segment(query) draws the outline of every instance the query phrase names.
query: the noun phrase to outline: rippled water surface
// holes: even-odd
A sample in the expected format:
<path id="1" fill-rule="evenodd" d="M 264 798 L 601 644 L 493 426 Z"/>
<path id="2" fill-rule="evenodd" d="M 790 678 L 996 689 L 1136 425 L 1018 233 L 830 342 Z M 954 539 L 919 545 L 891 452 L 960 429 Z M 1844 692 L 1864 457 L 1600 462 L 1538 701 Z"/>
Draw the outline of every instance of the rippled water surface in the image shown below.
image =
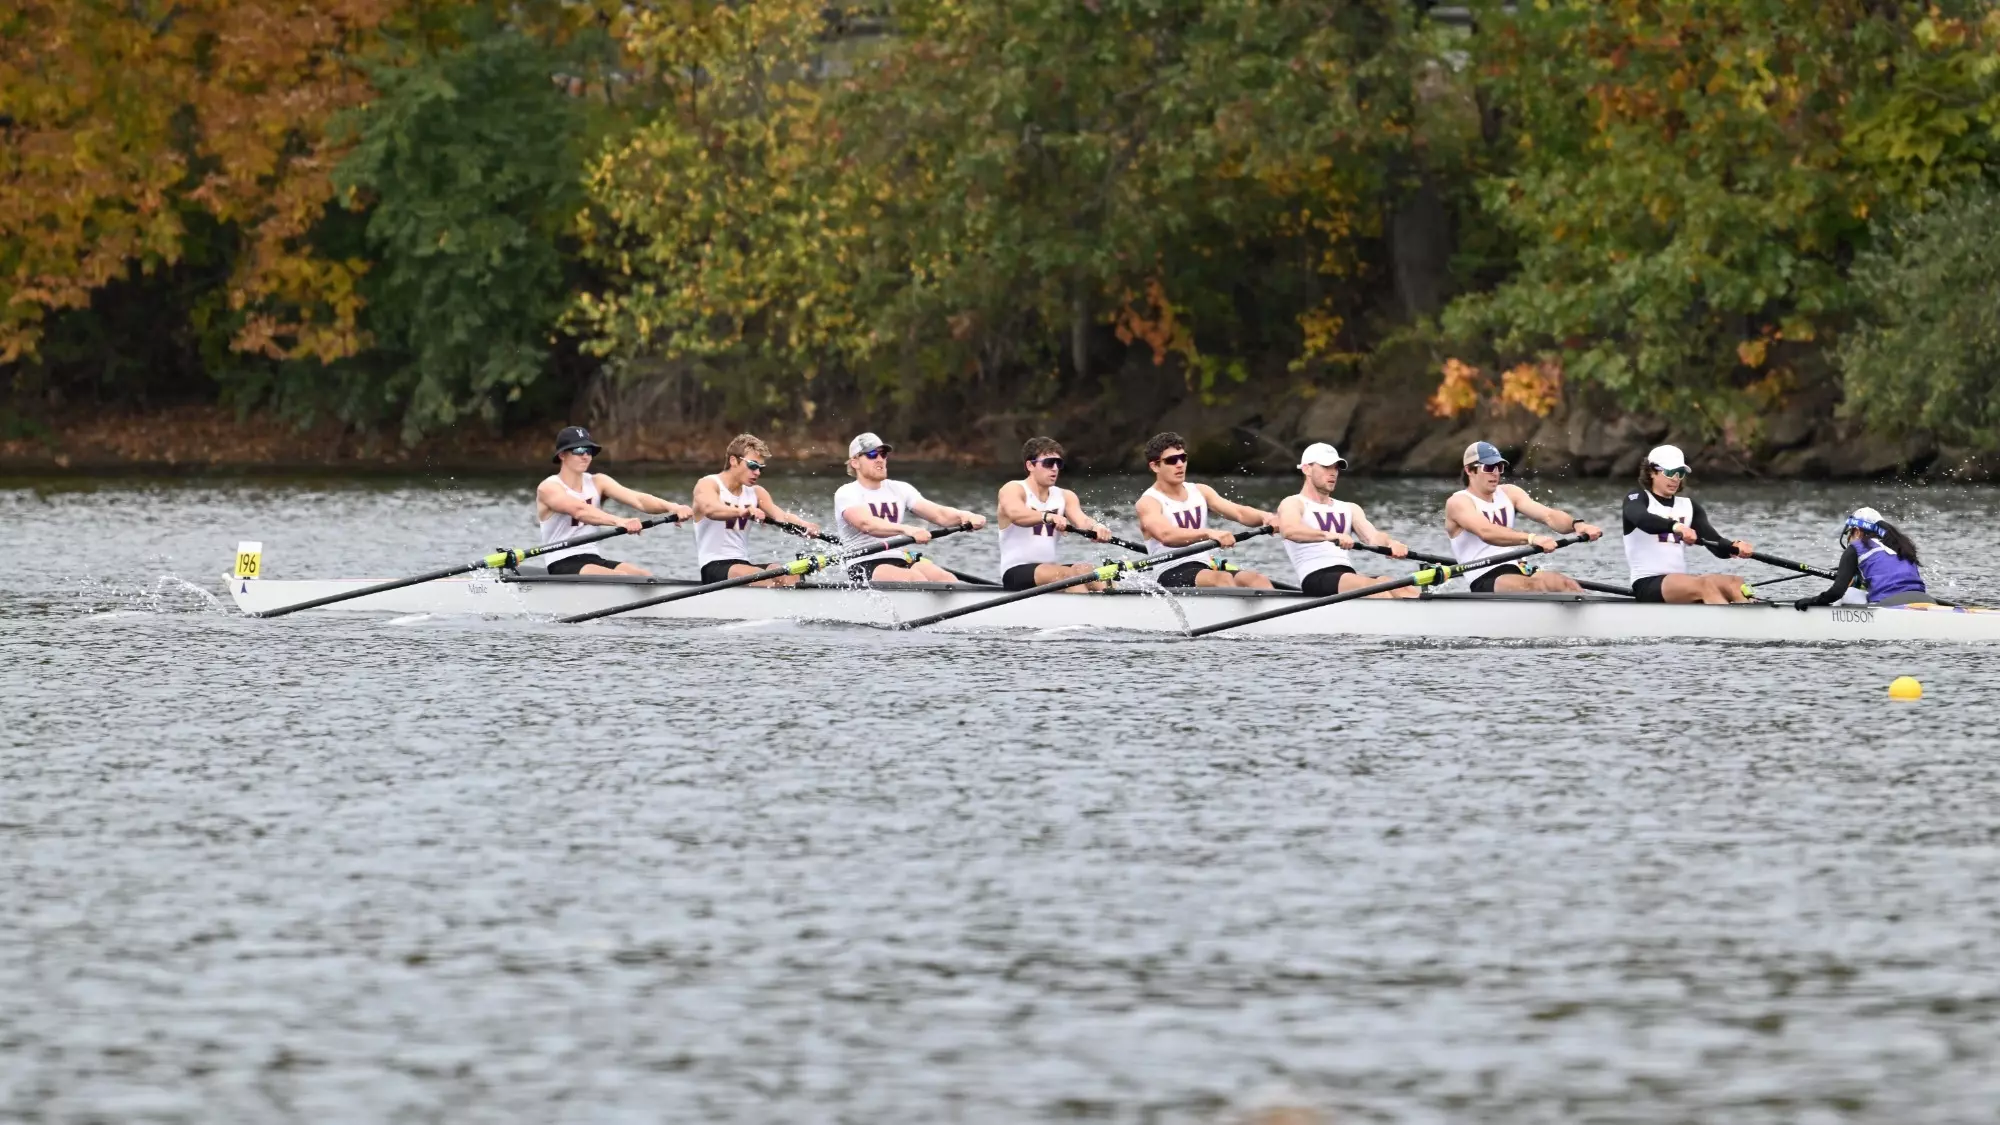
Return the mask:
<path id="1" fill-rule="evenodd" d="M 1473 644 L 886 633 L 854 628 L 301 616 L 246 621 L 217 595 L 236 540 L 262 539 L 270 577 L 411 574 L 531 538 L 527 480 L 431 481 L 12 481 L 0 483 L 0 522 L 17 549 L 0 585 L 0 1121 L 634 1121 L 1243 1121 L 1276 1106 L 1322 1122 L 1954 1122 L 1994 1120 L 2000 1101 L 2000 711 L 1992 648 Z M 2000 492 L 1955 487 L 1718 485 L 1701 490 L 1725 532 L 1828 565 L 1841 510 L 1871 502 L 1916 534 L 1937 589 L 2000 601 Z M 1345 483 L 1383 528 L 1436 551 L 1445 481 Z M 691 536 L 662 530 L 616 552 L 668 574 L 692 572 Z M 1615 482 L 1552 483 L 1541 494 L 1609 524 L 1623 489 Z M 1131 532 L 1132 479 L 1084 481 L 1086 505 Z M 777 477 L 779 499 L 825 519 L 837 478 Z M 934 498 L 991 510 L 991 482 L 918 477 Z M 1573 574 L 1622 578 L 1615 543 L 1564 552 Z M 938 552 L 967 571 L 997 570 L 990 533 Z M 1239 498 L 1275 504 L 1289 481 L 1216 481 Z M 1899 673 L 1925 682 L 1920 704 L 1889 704 L 1883 689 Z M 684 495 L 693 477 L 632 472 L 626 483 Z M 1277 546 L 1256 541 L 1236 557 L 1283 573 Z"/>

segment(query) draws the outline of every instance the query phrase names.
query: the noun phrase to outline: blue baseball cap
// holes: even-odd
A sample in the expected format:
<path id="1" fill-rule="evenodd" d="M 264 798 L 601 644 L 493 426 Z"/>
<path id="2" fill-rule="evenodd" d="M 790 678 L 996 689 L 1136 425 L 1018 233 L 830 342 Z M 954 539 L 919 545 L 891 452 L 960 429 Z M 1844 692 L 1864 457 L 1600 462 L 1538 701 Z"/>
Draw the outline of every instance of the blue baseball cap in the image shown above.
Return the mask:
<path id="1" fill-rule="evenodd" d="M 1506 458 L 1491 442 L 1477 441 L 1468 446 L 1463 453 L 1462 466 L 1502 464 L 1506 462 Z"/>

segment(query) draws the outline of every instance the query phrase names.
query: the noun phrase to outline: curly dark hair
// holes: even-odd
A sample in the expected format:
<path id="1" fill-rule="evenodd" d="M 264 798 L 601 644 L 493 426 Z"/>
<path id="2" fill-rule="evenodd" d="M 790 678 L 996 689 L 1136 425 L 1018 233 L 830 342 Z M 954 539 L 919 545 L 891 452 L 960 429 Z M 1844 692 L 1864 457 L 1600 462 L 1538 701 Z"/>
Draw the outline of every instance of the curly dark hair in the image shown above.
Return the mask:
<path id="1" fill-rule="evenodd" d="M 1039 436 L 1029 439 L 1022 448 L 1022 461 L 1034 461 L 1044 456 L 1052 455 L 1060 456 L 1064 453 L 1062 445 L 1054 439 L 1046 436 Z"/>
<path id="2" fill-rule="evenodd" d="M 1155 464 L 1170 449 L 1178 448 L 1185 451 L 1187 447 L 1186 439 L 1177 433 L 1169 431 L 1154 435 L 1145 445 L 1145 456 L 1147 464 Z"/>

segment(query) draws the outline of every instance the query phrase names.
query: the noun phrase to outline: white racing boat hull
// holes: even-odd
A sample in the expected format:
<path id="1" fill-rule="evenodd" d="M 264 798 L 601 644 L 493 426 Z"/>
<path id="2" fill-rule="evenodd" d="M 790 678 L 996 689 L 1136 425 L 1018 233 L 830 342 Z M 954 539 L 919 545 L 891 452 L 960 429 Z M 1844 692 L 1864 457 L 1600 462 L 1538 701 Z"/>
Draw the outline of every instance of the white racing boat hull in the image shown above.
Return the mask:
<path id="1" fill-rule="evenodd" d="M 1757 642 L 2000 642 L 2000 611 L 1938 607 L 1817 607 L 1801 613 L 1784 603 L 1763 603 L 1726 607 L 1652 605 L 1597 595 L 1482 595 L 1444 593 L 1414 600 L 1363 599 L 1301 612 L 1227 631 L 1224 636 L 1345 636 L 1541 640 L 1706 639 Z M 884 626 L 989 600 L 1001 590 L 954 584 L 909 584 L 875 590 L 819 584 L 792 589 L 734 588 L 641 609 L 609 620 L 651 618 L 699 621 L 786 620 Z M 1177 633 L 1298 602 L 1303 595 L 1252 591 L 1144 592 L 1127 589 L 1097 595 L 1050 594 L 934 625 L 941 630 L 1093 628 Z M 436 581 L 329 605 L 323 611 L 397 614 L 560 617 L 611 607 L 695 584 L 674 579 L 479 577 Z M 252 614 L 373 584 L 375 579 L 277 581 L 224 577 L 241 611 Z"/>

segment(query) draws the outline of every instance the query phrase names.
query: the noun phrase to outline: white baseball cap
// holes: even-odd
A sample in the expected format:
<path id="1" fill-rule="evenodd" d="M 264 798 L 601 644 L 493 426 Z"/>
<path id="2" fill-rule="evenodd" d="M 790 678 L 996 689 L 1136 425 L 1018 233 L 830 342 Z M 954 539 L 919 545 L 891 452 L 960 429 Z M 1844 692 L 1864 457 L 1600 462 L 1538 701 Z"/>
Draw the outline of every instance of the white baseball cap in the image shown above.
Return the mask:
<path id="1" fill-rule="evenodd" d="M 1333 445 L 1323 442 L 1315 442 L 1305 448 L 1301 456 L 1299 468 L 1303 469 L 1309 465 L 1317 465 L 1343 468 L 1347 467 L 1347 462 Z"/>
<path id="2" fill-rule="evenodd" d="M 856 457 L 876 449 L 892 450 L 893 446 L 883 441 L 879 436 L 872 432 L 865 432 L 853 438 L 849 445 L 849 458 Z"/>
<path id="3" fill-rule="evenodd" d="M 1654 448 L 1647 454 L 1647 461 L 1652 467 L 1662 471 L 1688 468 L 1688 464 L 1682 451 L 1679 447 L 1671 445 L 1662 445 Z"/>

